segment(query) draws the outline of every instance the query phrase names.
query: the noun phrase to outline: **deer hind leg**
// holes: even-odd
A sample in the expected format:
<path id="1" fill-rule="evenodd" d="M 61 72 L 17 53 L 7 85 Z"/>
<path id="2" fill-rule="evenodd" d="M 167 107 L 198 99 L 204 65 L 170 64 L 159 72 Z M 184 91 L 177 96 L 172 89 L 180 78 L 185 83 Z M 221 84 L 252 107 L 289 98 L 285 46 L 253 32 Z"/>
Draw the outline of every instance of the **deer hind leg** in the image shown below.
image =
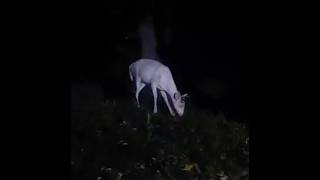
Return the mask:
<path id="1" fill-rule="evenodd" d="M 155 84 L 151 84 L 152 91 L 154 99 L 154 108 L 153 113 L 157 113 L 157 89 Z"/>
<path id="2" fill-rule="evenodd" d="M 175 116 L 175 113 L 172 109 L 169 103 L 166 92 L 164 91 L 160 91 L 161 94 L 163 98 L 164 99 L 167 106 L 169 110 L 171 115 L 174 116 Z"/>
<path id="3" fill-rule="evenodd" d="M 137 106 L 140 107 L 139 98 L 139 94 L 141 91 L 145 86 L 145 84 L 140 82 L 141 81 L 136 81 L 136 91 L 135 95 L 137 103 Z"/>

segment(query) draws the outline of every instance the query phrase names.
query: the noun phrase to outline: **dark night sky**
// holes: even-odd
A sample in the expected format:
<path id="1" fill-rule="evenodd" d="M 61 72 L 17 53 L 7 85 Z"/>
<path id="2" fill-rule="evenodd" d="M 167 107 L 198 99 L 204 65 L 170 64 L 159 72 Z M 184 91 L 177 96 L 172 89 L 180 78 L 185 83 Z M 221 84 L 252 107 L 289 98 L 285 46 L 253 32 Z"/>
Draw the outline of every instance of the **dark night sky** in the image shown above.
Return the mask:
<path id="1" fill-rule="evenodd" d="M 158 43 L 158 49 L 162 62 L 171 68 L 178 88 L 183 93 L 188 92 L 192 98 L 192 102 L 200 106 L 217 110 L 224 110 L 231 118 L 245 120 L 246 112 L 243 102 L 244 97 L 244 74 L 245 69 L 241 52 L 243 35 L 239 28 L 240 17 L 235 14 L 228 14 L 229 11 L 216 11 L 215 5 L 203 4 L 178 4 L 168 0 L 156 1 L 140 1 L 118 0 L 87 4 L 81 4 L 79 10 L 79 14 L 74 13 L 72 21 L 78 27 L 72 34 L 76 40 L 77 46 L 75 52 L 77 58 L 72 61 L 71 72 L 72 82 L 91 81 L 100 83 L 104 88 L 106 98 L 126 98 L 131 95 L 128 91 L 128 65 L 139 58 L 141 52 L 140 41 L 137 35 L 136 31 L 141 20 L 150 15 L 154 17 Z M 170 44 L 165 44 L 165 32 L 167 26 L 171 29 Z"/>

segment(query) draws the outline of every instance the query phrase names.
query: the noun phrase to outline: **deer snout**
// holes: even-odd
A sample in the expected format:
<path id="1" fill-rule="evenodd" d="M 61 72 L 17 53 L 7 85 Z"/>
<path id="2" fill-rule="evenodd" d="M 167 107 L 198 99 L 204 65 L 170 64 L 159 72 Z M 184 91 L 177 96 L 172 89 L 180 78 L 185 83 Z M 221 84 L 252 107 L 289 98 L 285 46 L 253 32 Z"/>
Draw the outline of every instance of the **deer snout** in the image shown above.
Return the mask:
<path id="1" fill-rule="evenodd" d="M 179 117 L 182 117 L 183 115 L 183 113 L 177 113 Z"/>

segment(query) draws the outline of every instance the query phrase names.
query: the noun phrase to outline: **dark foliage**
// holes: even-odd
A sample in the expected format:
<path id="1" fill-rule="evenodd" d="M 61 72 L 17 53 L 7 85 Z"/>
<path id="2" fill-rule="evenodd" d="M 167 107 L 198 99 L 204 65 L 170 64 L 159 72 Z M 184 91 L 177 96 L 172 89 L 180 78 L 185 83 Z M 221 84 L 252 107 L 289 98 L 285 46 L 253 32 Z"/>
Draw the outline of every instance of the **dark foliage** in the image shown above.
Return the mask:
<path id="1" fill-rule="evenodd" d="M 128 179 L 132 180 L 137 179 L 141 180 L 146 179 L 213 179 L 249 179 L 249 138 L 248 129 L 245 125 L 231 121 L 226 120 L 223 112 L 216 115 L 209 113 L 188 105 L 185 116 L 181 118 L 174 118 L 163 113 L 153 114 L 148 113 L 145 108 L 137 109 L 133 101 L 125 100 L 118 100 L 116 101 L 110 101 L 90 103 L 85 103 L 76 107 L 72 108 L 71 121 L 71 179 L 79 180 L 84 179 Z"/>

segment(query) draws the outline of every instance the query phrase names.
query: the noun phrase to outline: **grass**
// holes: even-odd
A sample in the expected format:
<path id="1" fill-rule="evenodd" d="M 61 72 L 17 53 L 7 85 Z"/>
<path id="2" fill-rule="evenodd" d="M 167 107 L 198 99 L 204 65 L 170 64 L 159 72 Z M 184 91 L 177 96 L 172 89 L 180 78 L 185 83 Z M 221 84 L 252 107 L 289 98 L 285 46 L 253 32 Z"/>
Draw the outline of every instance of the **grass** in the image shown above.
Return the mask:
<path id="1" fill-rule="evenodd" d="M 249 179 L 249 133 L 248 129 L 245 125 L 235 122 L 226 119 L 222 112 L 215 115 L 192 106 L 187 107 L 185 115 L 181 118 L 174 118 L 169 115 L 161 113 L 155 114 L 149 114 L 145 108 L 138 109 L 133 102 L 124 100 L 119 101 L 106 101 L 99 104 L 83 105 L 73 109 L 71 116 L 71 179 L 128 179 L 133 180 L 137 179 L 141 180 L 148 179 L 181 179 L 185 180 L 192 179 L 208 179 L 215 180 L 227 178 L 232 179 Z"/>

